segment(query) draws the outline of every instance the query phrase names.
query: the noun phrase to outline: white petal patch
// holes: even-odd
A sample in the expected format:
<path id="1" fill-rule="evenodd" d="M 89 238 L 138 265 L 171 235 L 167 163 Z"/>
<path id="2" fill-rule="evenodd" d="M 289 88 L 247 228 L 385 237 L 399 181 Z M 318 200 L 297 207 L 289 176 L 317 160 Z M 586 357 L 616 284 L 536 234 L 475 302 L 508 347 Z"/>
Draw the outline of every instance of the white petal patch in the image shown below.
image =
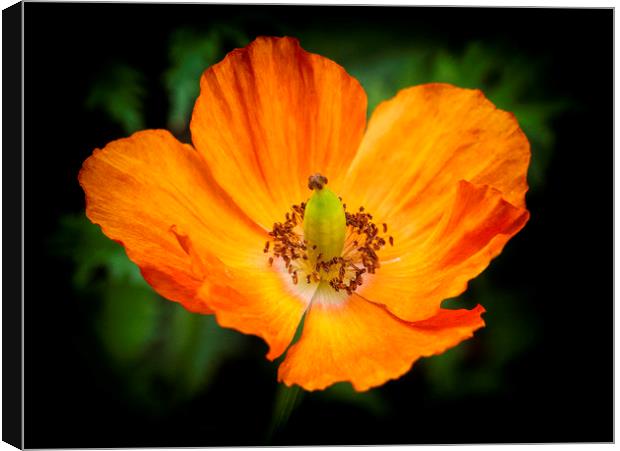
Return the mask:
<path id="1" fill-rule="evenodd" d="M 317 288 L 312 300 L 313 304 L 328 308 L 339 308 L 345 305 L 346 301 L 350 296 L 346 291 L 335 291 L 327 282 L 321 282 Z"/>
<path id="2" fill-rule="evenodd" d="M 286 267 L 285 263 L 282 259 L 278 259 L 273 262 L 273 267 L 280 275 L 288 291 L 292 294 L 300 299 L 308 306 L 312 300 L 320 283 L 310 279 L 310 283 L 307 282 L 307 273 L 304 267 L 300 267 L 298 270 L 298 280 L 297 284 L 294 283 L 292 278 Z"/>

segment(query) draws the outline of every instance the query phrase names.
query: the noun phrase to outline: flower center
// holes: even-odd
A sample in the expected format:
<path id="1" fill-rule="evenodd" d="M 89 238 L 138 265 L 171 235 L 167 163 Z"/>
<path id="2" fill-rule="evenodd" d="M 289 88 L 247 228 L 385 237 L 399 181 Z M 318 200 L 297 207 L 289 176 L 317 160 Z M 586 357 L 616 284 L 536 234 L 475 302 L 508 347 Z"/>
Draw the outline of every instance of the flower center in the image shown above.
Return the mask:
<path id="1" fill-rule="evenodd" d="M 364 211 L 364 207 L 360 207 L 357 213 L 346 212 L 346 206 L 336 194 L 326 187 L 327 178 L 317 173 L 309 177 L 308 187 L 314 191 L 308 202 L 292 206 L 292 211 L 285 214 L 285 221 L 274 223 L 272 231 L 268 234 L 273 238 L 265 244 L 264 253 L 272 252 L 268 259 L 270 266 L 276 260 L 281 259 L 294 284 L 305 283 L 325 283 L 338 292 L 343 290 L 350 294 L 363 284 L 363 274 L 374 274 L 380 264 L 377 252 L 387 244 L 378 227 L 372 221 L 372 215 Z M 382 233 L 387 234 L 387 225 L 382 223 Z M 387 240 L 393 246 L 393 239 L 390 235 Z"/>

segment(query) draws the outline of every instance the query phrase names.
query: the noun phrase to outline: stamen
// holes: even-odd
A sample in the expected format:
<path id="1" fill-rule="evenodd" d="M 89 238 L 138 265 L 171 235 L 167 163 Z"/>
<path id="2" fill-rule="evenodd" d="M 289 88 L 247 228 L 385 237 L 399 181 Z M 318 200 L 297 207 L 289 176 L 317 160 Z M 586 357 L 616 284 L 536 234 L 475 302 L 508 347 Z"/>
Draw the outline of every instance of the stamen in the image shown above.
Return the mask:
<path id="1" fill-rule="evenodd" d="M 272 239 L 266 242 L 262 252 L 271 254 L 268 260 L 270 266 L 278 259 L 283 261 L 284 274 L 289 274 L 294 285 L 299 284 L 300 276 L 308 285 L 314 283 L 337 292 L 345 291 L 349 296 L 363 284 L 363 274 L 375 274 L 381 263 L 377 254 L 388 243 L 394 247 L 394 240 L 392 236 L 380 236 L 387 233 L 388 227 L 386 223 L 381 223 L 381 229 L 372 221 L 372 216 L 361 205 L 356 213 L 346 212 L 346 204 L 342 204 L 342 198 L 336 196 L 326 187 L 327 178 L 319 174 L 309 177 L 308 186 L 315 191 L 313 197 L 320 193 L 320 203 L 331 196 L 338 206 L 337 210 L 331 209 L 325 217 L 323 210 L 316 210 L 316 201 L 312 206 L 314 218 L 310 223 L 306 203 L 291 206 L 291 211 L 285 213 L 284 222 L 275 222 L 269 235 Z M 344 243 L 337 246 L 330 240 L 335 232 L 333 221 L 338 219 L 336 211 L 340 211 L 340 203 L 344 208 L 343 230 L 345 234 Z"/>

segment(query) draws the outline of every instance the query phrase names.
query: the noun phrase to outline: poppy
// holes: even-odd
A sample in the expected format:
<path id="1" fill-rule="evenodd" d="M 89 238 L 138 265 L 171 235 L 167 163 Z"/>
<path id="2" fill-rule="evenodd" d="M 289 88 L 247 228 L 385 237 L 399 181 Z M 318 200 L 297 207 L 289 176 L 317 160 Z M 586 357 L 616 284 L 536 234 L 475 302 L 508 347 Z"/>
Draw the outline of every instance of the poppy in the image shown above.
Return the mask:
<path id="1" fill-rule="evenodd" d="M 435 83 L 403 89 L 393 98 L 378 105 L 366 125 L 366 95 L 360 84 L 335 62 L 302 49 L 296 39 L 260 37 L 245 48 L 233 50 L 221 62 L 204 71 L 190 126 L 193 145 L 183 144 L 165 130 L 144 130 L 95 150 L 84 163 L 78 178 L 86 194 L 86 214 L 108 237 L 124 245 L 128 257 L 140 267 L 143 277 L 158 293 L 196 313 L 215 314 L 219 325 L 262 337 L 268 345 L 268 360 L 284 355 L 277 378 L 288 385 L 297 384 L 308 390 L 322 389 L 337 382 L 348 381 L 360 392 L 404 375 L 418 358 L 441 353 L 473 335 L 483 325 L 483 307 L 453 310 L 440 307 L 443 300 L 462 294 L 470 280 L 478 275 L 530 217 L 525 205 L 526 177 L 530 156 L 529 144 L 513 115 L 496 108 L 480 91 Z M 301 323 L 301 338 L 292 342 Z"/>

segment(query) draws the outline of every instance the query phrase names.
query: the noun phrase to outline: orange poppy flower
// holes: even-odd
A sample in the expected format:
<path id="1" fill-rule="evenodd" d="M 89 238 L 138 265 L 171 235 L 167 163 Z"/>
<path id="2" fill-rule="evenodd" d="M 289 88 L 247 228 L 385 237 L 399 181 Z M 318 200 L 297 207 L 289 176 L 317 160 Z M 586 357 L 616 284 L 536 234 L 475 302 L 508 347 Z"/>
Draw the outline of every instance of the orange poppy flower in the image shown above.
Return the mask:
<path id="1" fill-rule="evenodd" d="M 196 313 L 215 314 L 219 325 L 262 337 L 269 344 L 268 359 L 272 360 L 287 352 L 278 372 L 278 380 L 314 391 L 347 380 L 359 391 L 377 386 L 406 373 L 418 358 L 438 354 L 472 336 L 483 324 L 483 308 L 452 310 L 441 308 L 441 301 L 459 295 L 527 222 L 529 214 L 525 207 L 526 175 L 530 157 L 529 144 L 512 114 L 496 109 L 481 92 L 437 83 L 403 89 L 394 98 L 379 105 L 366 125 L 366 95 L 359 83 L 332 60 L 305 51 L 292 38 L 258 38 L 245 48 L 235 50 L 203 73 L 191 123 L 193 146 L 181 143 L 165 130 L 142 131 L 98 149 L 85 162 L 78 178 L 87 198 L 86 214 L 112 239 L 121 243 L 156 292 Z M 303 318 L 303 330 L 298 342 L 290 344 Z"/>

